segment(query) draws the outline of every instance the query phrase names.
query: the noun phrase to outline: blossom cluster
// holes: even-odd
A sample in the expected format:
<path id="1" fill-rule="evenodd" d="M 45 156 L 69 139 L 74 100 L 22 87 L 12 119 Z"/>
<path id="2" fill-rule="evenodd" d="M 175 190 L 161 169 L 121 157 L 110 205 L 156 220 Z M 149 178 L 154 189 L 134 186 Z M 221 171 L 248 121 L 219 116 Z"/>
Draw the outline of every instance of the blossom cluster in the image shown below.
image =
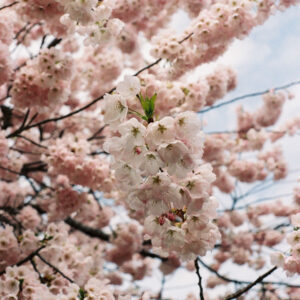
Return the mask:
<path id="1" fill-rule="evenodd" d="M 131 108 L 127 106 L 127 99 L 132 101 L 140 91 L 140 83 L 138 78 L 126 77 L 125 81 L 120 83 L 115 94 L 105 96 L 105 121 L 111 125 L 118 134 L 107 140 L 104 145 L 104 149 L 113 155 L 115 175 L 120 189 L 120 196 L 126 198 L 126 202 L 135 217 L 141 220 L 145 217 L 145 232 L 151 240 L 155 250 L 167 255 L 174 251 L 180 256 L 186 259 L 190 259 L 197 255 L 203 255 L 212 248 L 219 237 L 217 228 L 212 221 L 216 216 L 217 201 L 210 195 L 210 187 L 215 178 L 210 165 L 201 163 L 201 157 L 203 150 L 203 133 L 199 130 L 200 122 L 196 114 L 188 111 L 172 117 L 167 116 L 157 121 L 150 121 L 147 125 L 134 117 L 127 120 L 128 112 L 132 112 Z"/>
<path id="2" fill-rule="evenodd" d="M 149 96 L 157 92 L 156 112 L 160 117 L 168 115 L 170 111 L 174 113 L 189 111 L 199 112 L 204 106 L 212 106 L 216 101 L 220 99 L 228 92 L 234 89 L 237 81 L 236 74 L 230 67 L 221 65 L 208 75 L 194 82 L 185 83 L 183 80 L 173 81 L 164 80 L 156 78 L 156 76 L 152 74 L 141 75 L 141 92 Z M 133 101 L 129 103 L 134 109 L 138 104 Z"/>
<path id="3" fill-rule="evenodd" d="M 265 127 L 271 126 L 275 124 L 281 114 L 283 105 L 284 105 L 286 99 L 286 95 L 282 92 L 277 92 L 271 91 L 263 95 L 263 106 L 253 113 L 245 111 L 240 105 L 237 110 L 238 124 L 238 130 L 246 133 L 249 129 L 254 128 L 259 129 Z"/>
<path id="4" fill-rule="evenodd" d="M 85 40 L 87 44 L 97 45 L 97 44 L 109 41 L 112 36 L 117 36 L 120 32 L 123 27 L 123 22 L 116 18 L 110 18 L 112 11 L 111 5 L 109 1 L 105 1 L 99 5 L 97 0 L 79 1 L 80 0 L 74 1 L 56 0 L 63 8 L 65 14 L 60 19 L 61 23 L 65 25 L 69 30 L 73 30 L 87 37 Z"/>
<path id="5" fill-rule="evenodd" d="M 44 159 L 49 165 L 49 172 L 53 177 L 59 174 L 67 176 L 71 184 L 86 186 L 95 189 L 100 189 L 109 192 L 110 186 L 110 180 L 109 173 L 110 173 L 108 161 L 106 158 L 98 158 L 96 159 L 88 156 L 90 148 L 89 144 L 85 139 L 75 138 L 71 135 L 67 135 L 62 139 L 57 141 L 50 146 L 48 152 L 44 154 Z"/>
<path id="6" fill-rule="evenodd" d="M 60 51 L 53 48 L 48 50 L 44 50 L 39 56 L 31 61 L 17 73 L 12 88 L 12 103 L 20 108 L 37 107 L 40 112 L 45 112 L 57 109 L 68 99 L 72 72 L 72 59 Z"/>
<path id="7" fill-rule="evenodd" d="M 214 60 L 224 53 L 232 41 L 245 38 L 254 27 L 263 23 L 278 10 L 284 10 L 300 1 L 274 0 L 156 0 L 2 0 L 0 7 L 0 277 L 0 298 L 6 300 L 127 300 L 131 299 L 148 300 L 168 297 L 164 284 L 179 268 L 199 274 L 198 263 L 216 276 L 206 278 L 201 266 L 202 284 L 209 288 L 229 284 L 221 288 L 222 297 L 232 291 L 232 282 L 251 281 L 226 272 L 225 268 L 257 270 L 269 269 L 268 252 L 288 247 L 288 252 L 272 254 L 272 263 L 280 267 L 290 275 L 300 275 L 299 234 L 300 188 L 296 185 L 291 193 L 276 195 L 276 190 L 284 190 L 283 184 L 294 182 L 297 169 L 291 173 L 282 147 L 276 142 L 281 138 L 298 134 L 300 119 L 297 115 L 277 125 L 288 102 L 293 96 L 282 86 L 262 94 L 262 105 L 256 108 L 256 100 L 236 108 L 236 126 L 230 130 L 224 124 L 217 130 L 224 116 L 212 124 L 210 117 L 218 108 L 242 99 L 246 101 L 247 95 L 217 104 L 237 86 L 237 74 L 230 66 L 219 65 L 200 77 L 197 67 Z M 287 288 L 284 282 L 275 279 L 273 284 L 256 283 L 264 289 L 251 290 L 244 298 L 286 298 L 298 300 L 300 288 L 292 284 Z M 144 291 L 141 284 L 147 276 L 156 276 L 158 271 L 162 277 L 162 290 Z M 190 23 L 178 33 L 172 32 L 178 13 L 189 15 Z M 204 290 L 204 299 L 217 299 Z M 185 300 L 194 300 L 200 298 L 189 294 Z M 284 287 L 278 293 L 277 284 Z M 211 124 L 216 131 L 208 129 Z M 300 84 L 295 82 L 285 86 Z"/>

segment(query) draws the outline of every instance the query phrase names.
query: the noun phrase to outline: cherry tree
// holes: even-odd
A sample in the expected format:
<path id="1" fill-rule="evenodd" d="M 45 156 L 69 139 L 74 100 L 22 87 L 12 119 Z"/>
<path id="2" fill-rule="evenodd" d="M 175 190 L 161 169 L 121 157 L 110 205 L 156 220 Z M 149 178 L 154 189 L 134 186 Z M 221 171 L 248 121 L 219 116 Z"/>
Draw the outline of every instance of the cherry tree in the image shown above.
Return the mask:
<path id="1" fill-rule="evenodd" d="M 288 182 L 287 177 L 293 172 L 280 145 L 286 136 L 293 138 L 300 128 L 300 117 L 279 120 L 285 105 L 295 97 L 288 88 L 300 84 L 297 81 L 223 101 L 224 97 L 237 86 L 237 74 L 230 66 L 218 65 L 205 75 L 199 72 L 199 67 L 214 61 L 225 53 L 234 40 L 246 38 L 255 26 L 260 26 L 278 11 L 284 11 L 297 4 L 297 0 L 221 0 L 156 0 L 1 0 L 0 5 L 0 106 L 0 298 L 4 300 L 90 300 L 169 299 L 164 296 L 165 283 L 180 270 L 193 273 L 198 282 L 197 294 L 186 291 L 186 300 L 235 299 L 300 299 L 300 185 L 293 181 L 288 195 L 273 195 L 272 188 L 279 182 Z M 219 131 L 210 132 L 205 129 L 211 120 L 205 115 L 226 105 L 235 107 L 236 129 L 225 131 L 220 115 Z M 185 11 L 190 19 L 190 24 L 179 33 L 170 28 L 171 19 L 179 11 Z M 261 96 L 261 106 L 250 109 L 244 107 L 242 99 Z M 162 278 L 160 286 L 149 284 L 146 289 L 142 284 L 158 274 Z M 241 280 L 240 271 L 249 273 L 248 280 Z M 174 290 L 173 299 L 180 299 Z M 273 279 L 275 273 L 281 276 Z"/>

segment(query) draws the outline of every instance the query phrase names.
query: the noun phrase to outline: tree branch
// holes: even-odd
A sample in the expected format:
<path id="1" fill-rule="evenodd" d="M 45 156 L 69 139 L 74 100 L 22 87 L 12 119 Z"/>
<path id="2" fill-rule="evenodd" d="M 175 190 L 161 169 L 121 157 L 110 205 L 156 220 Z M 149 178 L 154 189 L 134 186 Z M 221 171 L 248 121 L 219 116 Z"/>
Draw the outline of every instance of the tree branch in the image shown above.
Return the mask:
<path id="1" fill-rule="evenodd" d="M 257 278 L 256 280 L 245 287 L 230 295 L 225 298 L 225 300 L 229 300 L 234 299 L 240 296 L 248 291 L 254 286 L 259 283 L 262 283 L 263 279 L 265 278 L 274 272 L 277 268 L 276 266 L 274 267 L 262 275 Z"/>
<path id="2" fill-rule="evenodd" d="M 24 264 L 25 263 L 29 262 L 34 257 L 39 254 L 40 251 L 46 247 L 45 245 L 44 245 L 40 247 L 36 250 L 30 254 L 25 258 L 21 260 L 12 266 L 20 266 Z M 0 272 L 0 276 L 4 274 L 5 272 L 5 270 L 4 270 Z"/>
<path id="3" fill-rule="evenodd" d="M 92 228 L 84 225 L 80 223 L 69 217 L 64 221 L 64 222 L 73 228 L 84 233 L 89 236 L 92 237 L 98 238 L 104 241 L 106 241 L 108 242 L 111 236 L 98 229 Z"/>
<path id="4" fill-rule="evenodd" d="M 148 257 L 155 258 L 159 259 L 164 262 L 168 261 L 168 258 L 164 257 L 160 257 L 162 256 L 156 254 L 143 249 L 143 250 L 140 251 L 139 254 L 145 257 Z"/>
<path id="5" fill-rule="evenodd" d="M 19 1 L 14 1 L 16 2 L 13 2 L 7 5 L 0 7 L 0 11 L 6 8 L 12 7 L 13 6 L 17 4 L 18 2 Z"/>
<path id="6" fill-rule="evenodd" d="M 204 297 L 202 283 L 202 278 L 200 274 L 200 269 L 198 263 L 198 257 L 197 257 L 194 262 L 195 267 L 196 269 L 196 273 L 198 277 L 198 284 L 200 291 L 200 299 L 203 300 L 204 300 Z"/>
<path id="7" fill-rule="evenodd" d="M 87 141 L 90 141 L 97 138 L 98 134 L 99 134 L 104 130 L 107 125 L 105 125 L 103 126 L 95 132 L 92 136 L 87 139 Z"/>
<path id="8" fill-rule="evenodd" d="M 21 135 L 17 135 L 17 137 L 21 138 L 38 147 L 45 149 L 46 149 L 48 148 L 30 139 L 25 136 Z"/>
<path id="9" fill-rule="evenodd" d="M 74 281 L 70 278 L 67 276 L 61 271 L 56 267 L 49 262 L 45 259 L 38 253 L 35 255 L 40 258 L 45 264 L 52 268 L 55 272 L 60 274 L 63 278 L 67 279 L 70 283 L 74 283 Z"/>
<path id="10" fill-rule="evenodd" d="M 104 241 L 109 242 L 110 240 L 110 235 L 109 235 L 98 229 L 97 229 L 84 225 L 69 217 L 64 221 L 64 222 L 73 228 L 83 233 L 84 233 L 90 237 L 97 238 Z M 168 260 L 168 258 L 162 257 L 154 253 L 148 251 L 144 249 L 143 249 L 138 253 L 144 257 L 148 257 L 155 258 L 159 259 L 164 262 Z"/>
<path id="11" fill-rule="evenodd" d="M 198 257 L 198 261 L 208 270 L 212 273 L 214 274 L 221 279 L 227 282 L 229 282 L 239 284 L 245 284 L 249 285 L 253 283 L 250 281 L 246 281 L 234 279 L 232 279 L 222 275 L 218 272 L 209 266 L 205 263 Z M 261 283 L 266 284 L 283 285 L 283 286 L 300 288 L 300 285 L 295 285 L 284 282 L 268 281 L 264 281 Z"/>
<path id="12" fill-rule="evenodd" d="M 39 271 L 33 258 L 30 260 L 30 261 L 33 267 L 33 268 L 38 275 L 39 277 L 40 282 L 43 283 L 43 277 Z"/>
<path id="13" fill-rule="evenodd" d="M 47 47 L 49 49 L 53 47 L 54 47 L 59 44 L 62 40 L 61 38 L 54 38 L 49 44 Z"/>
<path id="14" fill-rule="evenodd" d="M 213 106 L 209 107 L 198 112 L 199 113 L 201 114 L 221 107 L 247 98 L 250 98 L 262 95 L 267 93 L 271 90 L 269 89 L 263 91 L 249 94 L 237 97 L 228 101 L 223 102 Z M 299 85 L 300 83 L 300 81 L 296 81 L 279 87 L 274 88 L 274 91 L 285 89 L 291 87 L 295 85 Z"/>

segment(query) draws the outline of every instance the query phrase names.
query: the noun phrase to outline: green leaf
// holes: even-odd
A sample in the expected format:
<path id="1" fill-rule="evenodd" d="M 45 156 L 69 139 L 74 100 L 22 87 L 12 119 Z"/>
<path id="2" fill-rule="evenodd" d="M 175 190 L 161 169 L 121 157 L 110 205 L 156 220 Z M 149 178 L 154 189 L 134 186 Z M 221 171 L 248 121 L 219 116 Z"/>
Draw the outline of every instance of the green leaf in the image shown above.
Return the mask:
<path id="1" fill-rule="evenodd" d="M 148 122 L 148 123 L 152 121 L 153 119 L 154 112 L 155 108 L 155 103 L 157 96 L 156 92 L 151 98 L 148 98 L 146 95 L 145 99 L 141 93 L 140 93 L 138 97 L 145 114 L 145 117 L 142 118 Z"/>
<path id="2" fill-rule="evenodd" d="M 80 288 L 79 291 L 78 296 L 80 300 L 84 300 L 84 299 L 87 295 L 87 293 L 84 289 Z"/>

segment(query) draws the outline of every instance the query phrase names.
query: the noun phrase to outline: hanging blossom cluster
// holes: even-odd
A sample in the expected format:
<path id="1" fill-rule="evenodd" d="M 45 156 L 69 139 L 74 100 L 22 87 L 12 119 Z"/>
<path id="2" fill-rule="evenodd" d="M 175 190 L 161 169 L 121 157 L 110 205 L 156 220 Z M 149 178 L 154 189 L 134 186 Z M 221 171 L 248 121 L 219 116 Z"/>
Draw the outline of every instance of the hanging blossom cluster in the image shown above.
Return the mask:
<path id="1" fill-rule="evenodd" d="M 105 142 L 104 149 L 113 155 L 115 175 L 120 189 L 120 197 L 126 198 L 126 202 L 135 217 L 141 221 L 145 218 L 145 232 L 147 237 L 151 239 L 154 250 L 165 255 L 175 252 L 184 259 L 191 259 L 198 255 L 203 255 L 213 247 L 219 237 L 218 229 L 212 221 L 216 216 L 217 201 L 210 193 L 211 183 L 215 180 L 215 176 L 210 165 L 201 163 L 204 136 L 200 129 L 200 122 L 196 114 L 188 111 L 172 117 L 168 116 L 157 121 L 153 121 L 154 105 L 154 98 L 151 100 L 147 99 L 152 111 L 148 117 L 148 125 L 134 117 L 128 119 L 129 113 L 134 113 L 127 104 L 127 100 L 134 99 L 140 91 L 140 83 L 138 78 L 128 77 L 119 84 L 115 94 L 105 96 L 105 121 L 111 125 L 118 134 Z M 140 101 L 143 106 L 145 101 L 140 94 Z M 145 114 L 149 112 L 146 107 Z"/>

